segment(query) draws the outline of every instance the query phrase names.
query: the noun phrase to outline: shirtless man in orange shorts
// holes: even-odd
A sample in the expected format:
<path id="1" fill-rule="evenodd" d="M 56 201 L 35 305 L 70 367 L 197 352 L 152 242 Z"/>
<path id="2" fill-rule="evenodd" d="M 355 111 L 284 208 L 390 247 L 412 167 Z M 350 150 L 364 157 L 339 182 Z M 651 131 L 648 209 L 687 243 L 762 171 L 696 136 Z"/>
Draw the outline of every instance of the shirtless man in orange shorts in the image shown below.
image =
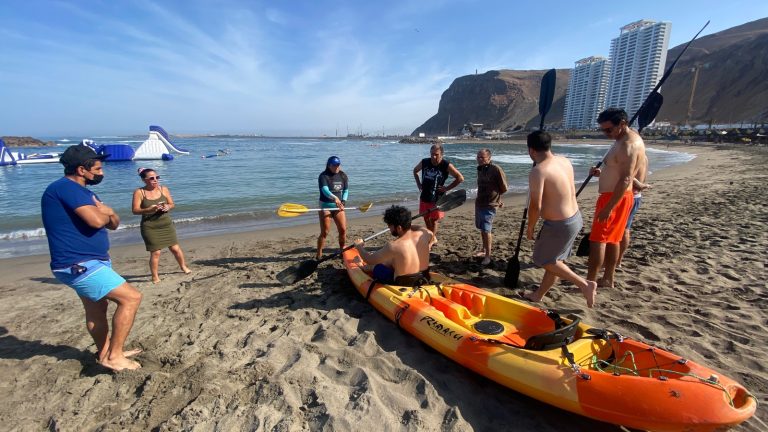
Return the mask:
<path id="1" fill-rule="evenodd" d="M 615 142 L 605 158 L 602 169 L 592 168 L 590 173 L 599 177 L 599 195 L 596 206 L 590 237 L 590 253 L 588 261 L 588 269 L 587 280 L 594 282 L 600 269 L 605 266 L 603 277 L 597 281 L 599 286 L 612 288 L 614 284 L 614 274 L 620 251 L 620 244 L 634 200 L 632 188 L 633 178 L 637 176 L 641 161 L 645 159 L 645 148 L 643 140 L 637 132 L 629 128 L 626 112 L 622 109 L 610 108 L 599 114 L 597 121 L 601 130 Z"/>

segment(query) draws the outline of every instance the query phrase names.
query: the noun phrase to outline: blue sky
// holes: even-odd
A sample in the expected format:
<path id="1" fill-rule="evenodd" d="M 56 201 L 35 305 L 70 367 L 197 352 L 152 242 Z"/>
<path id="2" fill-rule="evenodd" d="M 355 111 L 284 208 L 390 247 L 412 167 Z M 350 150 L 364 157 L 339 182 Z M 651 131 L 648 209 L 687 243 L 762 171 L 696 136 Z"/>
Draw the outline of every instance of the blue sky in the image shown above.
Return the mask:
<path id="1" fill-rule="evenodd" d="M 673 22 L 670 48 L 690 39 L 707 20 L 712 20 L 704 35 L 768 16 L 767 1 L 634 1 L 612 2 L 540 1 L 422 0 L 381 2 L 343 1 L 126 0 L 78 1 L 2 0 L 0 4 L 0 135 L 65 135 L 144 134 L 149 124 L 159 124 L 171 133 L 244 133 L 316 136 L 359 131 L 374 134 L 409 133 L 437 112 L 440 96 L 456 77 L 494 69 L 522 69 L 571 68 L 576 60 L 592 55 L 608 55 L 610 40 L 619 34 L 619 27 L 642 18 Z"/>

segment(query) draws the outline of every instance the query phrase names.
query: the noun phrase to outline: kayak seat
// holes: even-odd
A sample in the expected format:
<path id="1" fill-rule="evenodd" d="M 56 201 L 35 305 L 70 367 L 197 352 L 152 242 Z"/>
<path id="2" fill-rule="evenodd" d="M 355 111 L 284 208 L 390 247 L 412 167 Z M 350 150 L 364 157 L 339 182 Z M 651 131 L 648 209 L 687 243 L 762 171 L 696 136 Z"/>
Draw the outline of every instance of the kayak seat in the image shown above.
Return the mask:
<path id="1" fill-rule="evenodd" d="M 563 347 L 574 341 L 578 328 L 580 322 L 580 318 L 574 317 L 571 323 L 566 325 L 561 326 L 557 325 L 555 330 L 529 337 L 526 341 L 524 349 L 536 351 L 550 350 Z"/>
<path id="2" fill-rule="evenodd" d="M 485 312 L 486 297 L 484 296 L 460 289 L 455 289 L 449 285 L 442 287 L 446 298 L 467 308 L 473 315 L 480 316 Z"/>
<path id="3" fill-rule="evenodd" d="M 467 308 L 462 305 L 448 299 L 436 296 L 432 298 L 432 306 L 441 312 L 447 318 L 452 321 L 462 325 L 465 325 L 467 321 L 471 319 L 472 315 Z"/>

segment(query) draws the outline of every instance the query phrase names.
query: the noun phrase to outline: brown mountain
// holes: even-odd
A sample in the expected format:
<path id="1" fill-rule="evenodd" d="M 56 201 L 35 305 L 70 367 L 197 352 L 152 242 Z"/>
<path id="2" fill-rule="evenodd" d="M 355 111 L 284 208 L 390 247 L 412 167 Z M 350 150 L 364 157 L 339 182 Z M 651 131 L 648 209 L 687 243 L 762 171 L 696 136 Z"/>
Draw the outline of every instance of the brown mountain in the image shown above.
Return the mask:
<path id="1" fill-rule="evenodd" d="M 518 71 L 514 70 L 499 70 L 477 75 L 470 75 L 457 78 L 442 95 L 437 113 L 412 133 L 424 132 L 428 135 L 448 135 L 449 122 L 452 135 L 466 123 L 482 123 L 488 128 L 507 130 L 539 123 L 538 104 L 541 78 L 547 70 Z M 566 88 L 570 75 L 570 69 L 558 69 L 554 103 L 546 118 L 547 123 L 562 121 Z"/>
<path id="2" fill-rule="evenodd" d="M 768 79 L 768 17 L 697 39 L 683 56 L 661 91 L 665 102 L 656 120 L 681 124 L 685 123 L 689 102 L 692 101 L 690 123 L 705 123 L 768 122 Z M 509 130 L 521 126 L 528 128 L 538 125 L 538 101 L 540 80 L 546 70 L 523 71 L 501 70 L 457 78 L 442 95 L 437 113 L 414 131 L 412 134 L 443 135 L 448 132 L 449 115 L 451 132 L 455 133 L 464 123 L 483 123 L 486 128 Z M 570 69 L 558 69 L 555 102 L 547 118 L 546 124 L 559 124 L 563 119 L 564 99 L 570 74 Z M 685 44 L 669 49 L 667 66 L 675 59 Z M 691 99 L 692 84 L 695 75 L 694 66 L 699 68 L 696 86 Z"/>
<path id="3" fill-rule="evenodd" d="M 690 124 L 715 123 L 753 123 L 768 122 L 768 17 L 758 20 L 697 39 L 683 56 L 661 90 L 665 102 L 657 117 L 657 121 L 667 121 L 678 124 L 685 123 L 691 101 Z M 677 56 L 684 45 L 668 50 L 668 66 Z M 697 87 L 691 88 L 695 77 Z M 695 71 L 698 67 L 698 78 Z"/>

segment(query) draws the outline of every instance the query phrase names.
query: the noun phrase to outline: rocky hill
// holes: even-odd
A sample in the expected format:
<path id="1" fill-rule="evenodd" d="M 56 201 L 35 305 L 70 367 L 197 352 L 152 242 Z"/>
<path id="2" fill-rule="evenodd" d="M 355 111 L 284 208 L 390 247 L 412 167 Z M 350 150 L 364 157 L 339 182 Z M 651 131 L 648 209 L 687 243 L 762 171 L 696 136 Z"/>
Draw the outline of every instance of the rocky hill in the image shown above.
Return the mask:
<path id="1" fill-rule="evenodd" d="M 456 79 L 442 95 L 437 113 L 414 131 L 414 135 L 423 132 L 429 135 L 445 135 L 450 133 L 454 134 L 466 123 L 483 123 L 488 128 L 507 130 L 539 123 L 538 104 L 541 78 L 547 70 L 520 71 L 512 70 L 487 71 L 483 74 L 464 76 Z M 557 84 L 553 106 L 546 118 L 547 123 L 562 121 L 565 95 L 570 74 L 569 69 L 558 69 L 557 74 Z"/>
<path id="2" fill-rule="evenodd" d="M 684 124 L 688 113 L 688 104 L 692 100 L 690 123 L 705 123 L 768 122 L 768 69 L 768 17 L 697 39 L 683 56 L 661 91 L 666 100 L 656 120 Z M 521 126 L 528 128 L 538 124 L 538 101 L 540 80 L 546 70 L 523 71 L 500 70 L 457 78 L 441 96 L 437 113 L 415 130 L 413 134 L 444 135 L 448 133 L 449 115 L 451 132 L 455 134 L 464 123 L 483 123 L 486 128 L 508 130 Z M 570 74 L 570 69 L 558 69 L 555 102 L 547 118 L 547 124 L 558 124 L 563 121 L 564 99 Z M 675 59 L 684 45 L 669 49 L 667 66 Z M 692 83 L 695 75 L 694 67 L 698 67 L 697 84 L 691 100 Z"/>
<path id="3" fill-rule="evenodd" d="M 657 117 L 657 121 L 667 121 L 677 124 L 685 124 L 689 105 L 692 101 L 689 123 L 696 124 L 709 123 L 768 122 L 768 17 L 720 32 L 697 39 L 683 56 L 661 91 L 664 97 L 664 104 Z M 682 45 L 668 51 L 668 65 L 680 53 Z M 691 87 L 696 76 L 696 88 Z M 695 71 L 698 67 L 698 78 Z"/>
<path id="4" fill-rule="evenodd" d="M 2 138 L 5 143 L 7 147 L 38 147 L 55 146 L 55 143 L 50 141 L 46 142 L 30 137 L 20 137 L 4 136 L 0 138 Z"/>

